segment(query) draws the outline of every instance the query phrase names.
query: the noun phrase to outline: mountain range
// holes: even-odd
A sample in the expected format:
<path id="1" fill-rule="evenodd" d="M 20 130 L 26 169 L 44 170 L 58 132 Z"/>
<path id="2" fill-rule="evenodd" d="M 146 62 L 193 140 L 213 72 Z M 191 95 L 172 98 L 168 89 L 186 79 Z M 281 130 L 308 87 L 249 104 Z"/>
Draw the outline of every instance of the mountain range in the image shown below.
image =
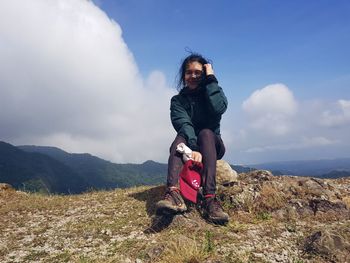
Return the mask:
<path id="1" fill-rule="evenodd" d="M 336 178 L 350 176 L 350 158 L 338 158 L 334 159 L 308 160 L 295 161 L 275 162 L 257 164 L 253 164 L 248 166 L 257 169 L 263 169 L 272 171 L 276 175 L 289 175 L 306 176 L 310 176 L 324 178 Z"/>
<path id="2" fill-rule="evenodd" d="M 65 194 L 74 193 L 80 193 L 84 191 L 95 189 L 103 189 L 124 188 L 141 185 L 155 185 L 165 182 L 166 172 L 166 165 L 151 161 L 147 161 L 141 164 L 116 164 L 88 154 L 72 154 L 55 147 L 31 146 L 14 146 L 4 142 L 0 142 L 0 182 L 9 183 L 17 189 L 29 191 L 39 191 L 49 193 L 61 193 Z"/>
<path id="3" fill-rule="evenodd" d="M 32 145 L 16 146 L 0 141 L 0 182 L 9 183 L 17 189 L 28 191 L 51 193 L 73 194 L 91 190 L 104 189 L 125 188 L 142 185 L 155 185 L 164 184 L 166 180 L 167 168 L 167 164 L 160 163 L 149 160 L 141 164 L 118 164 L 110 162 L 87 153 L 80 154 L 70 153 L 56 147 L 36 146 Z M 334 178 L 350 176 L 350 158 L 340 159 L 311 161 L 276 162 L 245 166 L 235 165 L 230 166 L 239 173 L 246 172 L 256 169 L 264 169 L 272 171 L 275 175 L 290 174 L 290 175 L 311 176 L 326 178 Z"/>

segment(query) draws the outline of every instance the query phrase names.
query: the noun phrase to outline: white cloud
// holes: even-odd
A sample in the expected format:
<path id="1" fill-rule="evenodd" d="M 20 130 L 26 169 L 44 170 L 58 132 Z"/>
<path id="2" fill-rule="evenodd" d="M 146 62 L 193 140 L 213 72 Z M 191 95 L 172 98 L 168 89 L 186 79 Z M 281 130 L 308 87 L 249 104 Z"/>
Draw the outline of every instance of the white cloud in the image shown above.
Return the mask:
<path id="1" fill-rule="evenodd" d="M 350 100 L 338 100 L 335 105 L 334 109 L 328 110 L 323 111 L 321 119 L 321 125 L 327 126 L 330 127 L 337 127 L 349 124 L 350 122 Z"/>
<path id="2" fill-rule="evenodd" d="M 285 84 L 273 84 L 267 86 L 260 90 L 255 91 L 248 99 L 243 102 L 242 107 L 244 111 L 250 119 L 250 124 L 253 128 L 276 135 L 285 135 L 291 130 L 291 119 L 296 114 L 298 106 L 293 94 Z"/>
<path id="3" fill-rule="evenodd" d="M 288 115 L 292 115 L 296 112 L 297 104 L 294 98 L 293 94 L 286 85 L 282 84 L 272 84 L 262 88 L 264 89 L 254 91 L 252 95 L 245 101 L 243 103 L 243 108 L 246 112 L 250 114 L 259 116 L 268 113 L 273 113 L 277 112 Z"/>
<path id="4" fill-rule="evenodd" d="M 340 99 L 335 102 L 326 101 L 316 98 L 309 100 L 296 100 L 291 90 L 285 84 L 273 84 L 265 87 L 252 93 L 242 104 L 242 112 L 236 114 L 239 119 L 226 123 L 232 127 L 223 135 L 230 134 L 230 143 L 227 148 L 234 160 L 238 160 L 242 163 L 249 163 L 282 160 L 288 160 L 309 158 L 332 158 L 350 156 L 348 135 L 350 132 L 350 101 L 345 99 Z"/>
<path id="5" fill-rule="evenodd" d="M 163 74 L 158 71 L 152 72 L 146 81 L 142 79 L 133 56 L 123 39 L 121 27 L 90 1 L 80 0 L 34 0 L 30 1 L 8 0 L 0 3 L 0 139 L 16 144 L 54 145 L 73 152 L 89 152 L 117 162 L 139 162 L 147 159 L 166 160 L 168 153 L 168 148 L 174 136 L 169 119 L 169 101 L 174 92 L 168 88 Z"/>
<path id="6" fill-rule="evenodd" d="M 0 139 L 15 144 L 32 144 L 57 146 L 72 152 L 88 152 L 116 162 L 141 162 L 147 159 L 167 161 L 169 146 L 175 135 L 169 119 L 169 106 L 170 98 L 175 92 L 167 87 L 164 75 L 161 71 L 154 70 L 146 79 L 142 78 L 132 54 L 122 36 L 122 29 L 92 2 L 83 0 L 33 0 L 29 1 L 11 0 L 0 1 Z M 233 112 L 228 111 L 224 116 L 222 128 L 223 138 L 227 148 L 226 158 L 235 162 L 234 155 L 246 160 L 252 160 L 252 154 L 261 151 L 263 157 L 270 158 L 272 152 L 277 152 L 276 157 L 281 156 L 280 151 L 288 152 L 291 159 L 293 150 L 304 149 L 318 149 L 322 146 L 333 147 L 343 145 L 342 155 L 349 153 L 348 136 L 350 129 L 350 101 L 345 99 L 340 100 L 332 105 L 320 101 L 313 104 L 306 101 L 296 101 L 291 90 L 285 84 L 272 84 L 254 92 L 242 105 L 243 114 L 232 116 Z"/>

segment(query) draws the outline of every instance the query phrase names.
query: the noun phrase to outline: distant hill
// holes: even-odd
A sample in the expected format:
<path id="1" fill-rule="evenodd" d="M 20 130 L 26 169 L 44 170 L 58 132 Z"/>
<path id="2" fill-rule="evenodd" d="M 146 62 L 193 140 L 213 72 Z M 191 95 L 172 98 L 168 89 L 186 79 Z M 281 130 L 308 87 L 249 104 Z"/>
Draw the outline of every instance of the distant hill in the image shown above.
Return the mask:
<path id="1" fill-rule="evenodd" d="M 71 168 L 74 172 L 78 174 L 90 183 L 93 188 L 98 189 L 127 188 L 126 187 L 145 185 L 154 185 L 162 183 L 165 183 L 167 169 L 167 165 L 158 163 L 151 161 L 147 161 L 142 164 L 116 164 L 86 153 L 82 154 L 68 153 L 56 147 L 32 146 L 18 146 L 18 148 L 27 152 L 44 154 L 53 158 Z"/>
<path id="2" fill-rule="evenodd" d="M 252 168 L 247 166 L 237 165 L 230 165 L 232 169 L 236 171 L 238 173 L 246 173 L 256 170 L 256 168 Z"/>
<path id="3" fill-rule="evenodd" d="M 23 189 L 29 191 L 38 191 L 54 193 L 79 193 L 89 188 L 90 184 L 76 172 L 66 165 L 46 155 L 39 153 L 26 152 L 8 143 L 0 142 L 0 182 L 6 182 L 18 189 Z"/>
<path id="4" fill-rule="evenodd" d="M 330 172 L 319 176 L 317 177 L 324 178 L 333 179 L 345 177 L 350 177 L 350 171 L 338 170 L 334 170 Z"/>
<path id="5" fill-rule="evenodd" d="M 326 178 L 336 178 L 350 175 L 350 158 L 339 158 L 337 159 L 314 160 L 300 161 L 274 162 L 250 165 L 248 166 L 258 169 L 263 169 L 273 171 L 274 174 L 284 174 L 302 176 L 312 176 Z"/>
<path id="6" fill-rule="evenodd" d="M 103 189 L 124 188 L 142 185 L 155 185 L 165 183 L 167 167 L 167 165 L 149 161 L 142 164 L 116 164 L 88 154 L 72 154 L 55 147 L 27 146 L 14 146 L 4 142 L 0 142 L 0 182 L 9 183 L 17 189 L 40 192 L 69 194 L 70 193 L 80 193 L 92 189 Z"/>

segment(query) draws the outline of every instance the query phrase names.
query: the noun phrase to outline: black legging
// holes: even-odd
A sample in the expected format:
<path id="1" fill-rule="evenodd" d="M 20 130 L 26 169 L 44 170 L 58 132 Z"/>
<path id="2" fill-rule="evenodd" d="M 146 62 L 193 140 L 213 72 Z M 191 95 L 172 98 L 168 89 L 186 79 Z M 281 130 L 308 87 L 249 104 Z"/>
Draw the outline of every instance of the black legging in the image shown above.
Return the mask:
<path id="1" fill-rule="evenodd" d="M 221 159 L 225 152 L 225 147 L 221 138 L 209 129 L 204 129 L 199 132 L 197 139 L 199 150 L 202 155 L 203 168 L 202 177 L 203 183 L 202 183 L 204 195 L 215 194 L 216 188 L 216 160 Z M 170 148 L 170 154 L 168 162 L 168 167 L 167 186 L 169 187 L 178 185 L 179 175 L 181 171 L 183 165 L 182 158 L 182 154 L 176 153 L 176 148 L 179 143 L 185 143 L 186 145 L 186 140 L 182 136 L 177 136 L 172 144 Z"/>

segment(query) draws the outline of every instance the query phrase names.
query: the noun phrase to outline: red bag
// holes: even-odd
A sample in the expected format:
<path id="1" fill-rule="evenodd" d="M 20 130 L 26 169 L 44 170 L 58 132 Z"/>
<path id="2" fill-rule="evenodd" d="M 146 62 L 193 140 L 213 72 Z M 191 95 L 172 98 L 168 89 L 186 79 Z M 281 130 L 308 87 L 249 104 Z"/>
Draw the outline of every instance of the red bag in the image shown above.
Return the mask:
<path id="1" fill-rule="evenodd" d="M 202 163 L 191 160 L 188 160 L 184 165 L 180 174 L 179 185 L 180 183 L 180 190 L 183 197 L 188 200 L 194 203 L 197 203 L 197 196 L 199 189 L 201 186 L 201 174 L 203 167 Z"/>

